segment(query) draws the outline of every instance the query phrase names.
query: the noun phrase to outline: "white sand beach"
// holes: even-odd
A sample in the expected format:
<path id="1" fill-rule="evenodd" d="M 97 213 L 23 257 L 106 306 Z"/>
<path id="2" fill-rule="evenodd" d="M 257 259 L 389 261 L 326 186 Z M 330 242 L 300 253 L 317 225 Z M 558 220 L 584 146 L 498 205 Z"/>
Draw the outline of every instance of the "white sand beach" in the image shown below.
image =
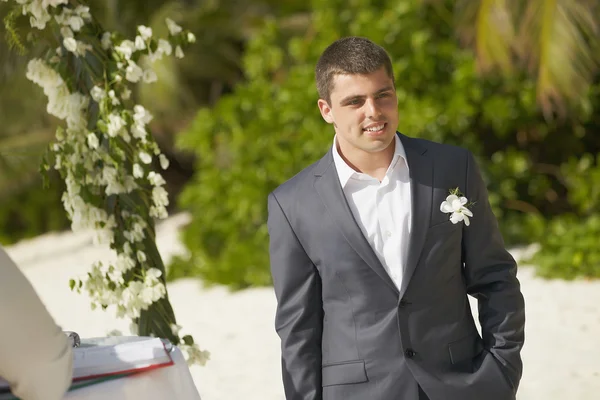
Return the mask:
<path id="1" fill-rule="evenodd" d="M 274 330 L 275 297 L 271 288 L 251 289 L 233 293 L 222 287 L 204 289 L 199 280 L 185 279 L 168 284 L 168 290 L 178 321 L 187 333 L 191 333 L 200 345 L 211 352 L 211 359 L 205 367 L 194 366 L 190 370 L 203 400 L 283 400 L 283 391 L 280 379 L 279 340 Z M 526 343 L 523 353 L 525 369 L 518 396 L 518 400 L 595 400 L 600 398 L 600 281 L 548 281 L 535 277 L 532 267 L 520 266 L 519 275 L 526 303 Z M 10 246 L 6 249 L 28 277 L 51 313 L 63 329 L 76 331 L 83 337 L 103 336 L 115 329 L 128 333 L 129 321 L 116 319 L 111 311 L 91 310 L 88 296 L 69 291 L 68 279 L 84 276 L 94 261 L 112 259 L 110 249 L 93 247 L 90 234 L 61 233 L 45 235 Z M 157 240 L 160 251 L 166 262 L 173 255 L 183 251 L 177 235 L 178 228 L 188 220 L 187 214 L 179 214 L 161 223 L 157 229 Z M 514 249 L 513 254 L 518 260 L 522 253 Z"/>

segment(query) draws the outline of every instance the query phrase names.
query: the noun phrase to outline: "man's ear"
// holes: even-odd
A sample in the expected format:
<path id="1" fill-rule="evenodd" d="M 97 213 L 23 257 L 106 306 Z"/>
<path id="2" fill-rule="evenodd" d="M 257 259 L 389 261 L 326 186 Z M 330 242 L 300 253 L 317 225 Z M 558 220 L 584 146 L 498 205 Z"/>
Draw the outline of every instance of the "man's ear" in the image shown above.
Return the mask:
<path id="1" fill-rule="evenodd" d="M 319 99 L 318 102 L 318 106 L 320 111 L 323 118 L 326 122 L 331 124 L 334 123 L 331 107 L 329 105 L 324 99 Z"/>

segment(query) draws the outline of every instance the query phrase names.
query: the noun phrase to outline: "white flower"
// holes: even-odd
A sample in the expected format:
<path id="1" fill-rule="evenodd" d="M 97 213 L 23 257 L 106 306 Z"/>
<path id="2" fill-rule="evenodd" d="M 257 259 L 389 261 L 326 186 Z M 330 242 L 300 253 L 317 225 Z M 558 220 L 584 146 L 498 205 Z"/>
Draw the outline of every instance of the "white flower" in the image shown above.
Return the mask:
<path id="1" fill-rule="evenodd" d="M 126 69 L 126 79 L 131 82 L 134 83 L 138 82 L 143 76 L 144 73 L 142 69 L 134 62 L 130 60 Z"/>
<path id="2" fill-rule="evenodd" d="M 77 41 L 72 37 L 67 37 L 63 40 L 63 44 L 66 49 L 71 52 L 75 53 L 77 50 Z"/>
<path id="3" fill-rule="evenodd" d="M 62 159 L 60 155 L 57 155 L 55 158 L 55 164 L 54 168 L 59 171 L 62 165 Z"/>
<path id="4" fill-rule="evenodd" d="M 137 254 L 137 258 L 140 263 L 144 263 L 147 259 L 146 254 L 143 252 L 139 250 L 138 250 L 136 254 Z"/>
<path id="5" fill-rule="evenodd" d="M 158 282 L 158 277 L 159 279 L 161 275 L 162 277 L 162 273 L 159 269 L 155 268 L 150 268 L 150 269 L 146 271 L 146 275 L 147 279 L 151 282 Z"/>
<path id="6" fill-rule="evenodd" d="M 188 365 L 198 364 L 204 366 L 210 358 L 210 352 L 206 351 L 200 349 L 197 344 L 189 345 L 183 343 L 178 346 L 182 352 L 186 360 Z"/>
<path id="7" fill-rule="evenodd" d="M 64 85 L 64 82 L 60 74 L 50 67 L 41 59 L 33 59 L 28 62 L 27 68 L 26 77 L 43 88 L 45 92 L 50 88 L 55 88 Z"/>
<path id="8" fill-rule="evenodd" d="M 135 267 L 135 262 L 129 255 L 125 253 L 122 253 L 117 256 L 116 267 L 116 268 L 122 273 L 126 272 Z M 129 250 L 131 248 L 129 242 L 126 242 L 125 245 L 129 246 Z"/>
<path id="9" fill-rule="evenodd" d="M 135 123 L 131 128 L 131 132 L 134 137 L 142 140 L 142 142 L 146 142 L 145 138 L 147 134 L 147 133 L 143 124 L 139 123 Z"/>
<path id="10" fill-rule="evenodd" d="M 110 167 L 105 167 L 102 172 L 102 176 L 103 182 L 106 186 L 105 192 L 107 195 L 118 194 L 126 192 L 125 188 L 122 184 L 119 179 L 119 171 L 114 168 Z"/>
<path id="11" fill-rule="evenodd" d="M 177 47 L 176 45 L 175 55 L 176 57 L 181 59 L 182 57 L 183 59 L 184 55 L 182 48 L 178 45 Z"/>
<path id="12" fill-rule="evenodd" d="M 165 207 L 169 205 L 168 194 L 166 190 L 162 187 L 161 186 L 157 186 L 153 188 L 152 193 L 153 202 L 156 207 Z"/>
<path id="13" fill-rule="evenodd" d="M 75 13 L 84 19 L 90 20 L 91 19 L 91 15 L 89 12 L 89 7 L 81 5 L 78 5 L 74 11 Z M 62 0 L 60 1 L 68 2 L 68 0 Z"/>
<path id="14" fill-rule="evenodd" d="M 134 106 L 134 115 L 133 117 L 136 122 L 144 124 L 148 124 L 152 119 L 153 117 L 151 113 L 146 110 L 143 106 L 138 104 Z"/>
<path id="15" fill-rule="evenodd" d="M 168 194 L 164 188 L 156 186 L 153 190 L 152 195 L 153 193 L 153 201 L 155 205 L 160 206 L 165 206 L 169 205 Z"/>
<path id="16" fill-rule="evenodd" d="M 94 86 L 90 92 L 91 96 L 93 100 L 99 103 L 105 97 L 105 93 L 103 89 L 98 86 Z"/>
<path id="17" fill-rule="evenodd" d="M 182 328 L 183 327 L 177 324 L 171 324 L 170 327 L 172 332 L 174 336 L 178 336 L 180 331 L 181 331 Z"/>
<path id="18" fill-rule="evenodd" d="M 167 41 L 163 39 L 159 39 L 158 44 L 158 48 L 157 52 L 159 52 L 169 56 L 172 54 L 172 45 Z"/>
<path id="19" fill-rule="evenodd" d="M 144 40 L 141 36 L 136 36 L 135 41 L 135 48 L 138 50 L 143 50 L 146 48 L 146 44 Z"/>
<path id="20" fill-rule="evenodd" d="M 74 37 L 73 31 L 68 27 L 63 27 L 60 29 L 61 35 L 65 38 L 70 38 Z"/>
<path id="21" fill-rule="evenodd" d="M 30 25 L 35 28 L 42 30 L 46 27 L 46 23 L 51 20 L 51 16 L 47 10 L 47 6 L 41 0 L 35 0 L 23 5 L 23 10 L 22 8 L 23 15 L 30 14 Z M 22 5 L 25 2 L 21 2 Z"/>
<path id="22" fill-rule="evenodd" d="M 108 95 L 111 100 L 111 104 L 114 106 L 116 106 L 120 104 L 120 102 L 117 96 L 116 95 L 115 91 L 111 89 L 110 91 L 109 89 Z"/>
<path id="23" fill-rule="evenodd" d="M 108 50 L 112 45 L 111 37 L 111 33 L 110 32 L 106 32 L 102 35 L 101 44 L 101 45 L 104 50 Z"/>
<path id="24" fill-rule="evenodd" d="M 84 24 L 84 19 L 79 16 L 72 16 L 68 19 L 68 23 L 72 30 L 76 32 L 80 31 Z"/>
<path id="25" fill-rule="evenodd" d="M 465 225 L 468 226 L 470 225 L 470 217 L 473 217 L 473 214 L 465 205 L 468 201 L 466 197 L 459 197 L 454 194 L 450 194 L 442 204 L 441 202 L 440 209 L 442 212 L 451 214 L 450 221 L 454 224 L 464 220 Z"/>
<path id="26" fill-rule="evenodd" d="M 166 18 L 166 23 L 168 27 L 169 31 L 171 35 L 175 35 L 181 32 L 182 30 L 183 29 L 172 20 L 170 18 Z"/>
<path id="27" fill-rule="evenodd" d="M 116 137 L 126 125 L 126 123 L 120 115 L 113 113 L 108 116 L 109 121 L 108 121 L 107 127 L 108 125 L 108 135 L 111 137 Z"/>
<path id="28" fill-rule="evenodd" d="M 93 238 L 93 243 L 97 245 L 98 244 L 112 244 L 114 241 L 114 234 L 112 230 L 106 229 L 96 229 L 95 231 L 95 235 Z"/>
<path id="29" fill-rule="evenodd" d="M 99 146 L 99 142 L 98 138 L 95 133 L 90 133 L 87 138 L 88 146 L 92 149 L 97 149 Z"/>
<path id="30" fill-rule="evenodd" d="M 135 178 L 129 175 L 128 175 L 124 177 L 124 181 L 123 184 L 127 193 L 131 193 L 134 190 L 138 188 L 138 186 L 136 182 L 135 183 Z M 129 143 L 130 139 L 129 135 L 125 136 L 125 141 Z"/>
<path id="31" fill-rule="evenodd" d="M 165 184 L 166 182 L 163 177 L 159 174 L 153 171 L 150 171 L 148 175 L 148 181 L 154 186 L 161 186 Z"/>
<path id="32" fill-rule="evenodd" d="M 119 45 L 115 47 L 115 51 L 120 54 L 126 59 L 130 59 L 133 53 L 136 49 L 135 47 L 135 43 L 130 40 L 123 40 L 120 45 Z"/>
<path id="33" fill-rule="evenodd" d="M 162 169 L 165 170 L 169 167 L 169 161 L 165 155 L 164 154 L 160 154 L 159 157 L 159 161 Z"/>
<path id="34" fill-rule="evenodd" d="M 137 241 L 141 241 L 145 238 L 145 234 L 144 230 L 147 226 L 144 220 L 139 217 L 137 221 L 133 223 L 133 230 L 132 234 Z"/>
<path id="35" fill-rule="evenodd" d="M 47 8 L 49 6 L 56 7 L 61 4 L 67 4 L 68 2 L 68 0 L 42 0 L 42 4 L 44 8 Z"/>
<path id="36" fill-rule="evenodd" d="M 142 38 L 146 40 L 150 39 L 152 36 L 152 29 L 148 27 L 141 25 L 139 27 L 138 25 L 138 30 Z"/>
<path id="37" fill-rule="evenodd" d="M 144 176 L 144 172 L 141 166 L 137 163 L 136 162 L 133 166 L 133 176 L 136 178 L 141 178 Z"/>
<path id="38" fill-rule="evenodd" d="M 89 44 L 79 41 L 77 42 L 77 47 L 76 54 L 81 56 L 85 56 L 85 52 L 87 51 L 91 51 L 92 50 L 92 46 Z"/>
<path id="39" fill-rule="evenodd" d="M 168 194 L 166 190 L 161 186 L 155 186 L 152 191 L 153 206 L 150 207 L 150 216 L 161 219 L 167 218 L 168 214 L 166 208 L 169 204 Z"/>
<path id="40" fill-rule="evenodd" d="M 143 151 L 139 153 L 139 157 L 141 161 L 145 164 L 150 164 L 152 161 L 152 156 L 147 153 Z"/>
<path id="41" fill-rule="evenodd" d="M 194 43 L 196 42 L 196 38 L 194 34 L 190 32 L 188 32 L 187 37 L 188 42 L 190 43 Z"/>

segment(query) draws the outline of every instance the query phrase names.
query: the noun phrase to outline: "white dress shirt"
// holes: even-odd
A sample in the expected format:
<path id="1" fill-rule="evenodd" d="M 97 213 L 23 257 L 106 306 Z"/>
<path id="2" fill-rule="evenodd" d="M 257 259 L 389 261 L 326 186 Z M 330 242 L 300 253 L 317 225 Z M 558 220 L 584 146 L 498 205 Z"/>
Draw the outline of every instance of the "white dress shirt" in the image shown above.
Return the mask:
<path id="1" fill-rule="evenodd" d="M 333 157 L 342 188 L 351 210 L 362 232 L 382 264 L 399 290 L 402 283 L 404 266 L 406 261 L 410 231 L 411 213 L 411 193 L 409 173 L 405 150 L 400 140 L 396 134 L 395 139 L 395 151 L 390 165 L 382 181 L 363 173 L 357 172 L 353 169 L 343 160 L 338 151 L 335 136 L 333 146 Z"/>

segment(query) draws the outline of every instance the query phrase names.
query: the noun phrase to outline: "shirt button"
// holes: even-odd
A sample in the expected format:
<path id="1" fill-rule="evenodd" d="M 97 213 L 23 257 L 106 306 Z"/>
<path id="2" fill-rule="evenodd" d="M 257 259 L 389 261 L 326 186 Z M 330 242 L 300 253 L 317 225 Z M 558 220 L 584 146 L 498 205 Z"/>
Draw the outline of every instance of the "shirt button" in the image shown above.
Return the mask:
<path id="1" fill-rule="evenodd" d="M 387 237 L 391 237 L 392 236 L 392 232 L 390 231 L 386 231 L 386 235 Z"/>

